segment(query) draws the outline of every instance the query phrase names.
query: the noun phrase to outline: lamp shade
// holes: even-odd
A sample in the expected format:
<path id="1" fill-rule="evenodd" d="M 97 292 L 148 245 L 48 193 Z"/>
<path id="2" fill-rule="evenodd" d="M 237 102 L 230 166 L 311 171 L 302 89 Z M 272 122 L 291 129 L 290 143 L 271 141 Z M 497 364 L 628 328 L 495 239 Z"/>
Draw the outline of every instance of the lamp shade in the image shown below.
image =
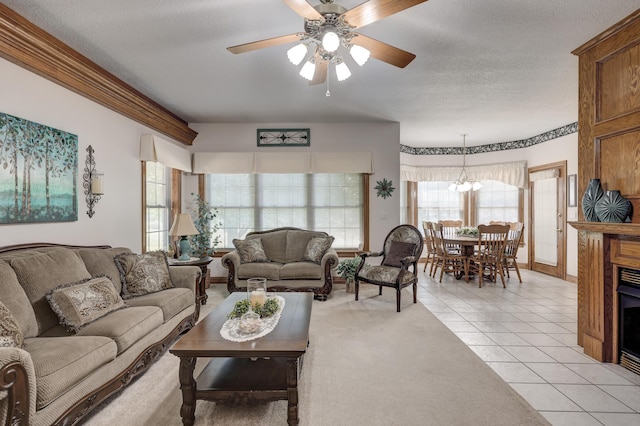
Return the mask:
<path id="1" fill-rule="evenodd" d="M 200 234 L 196 228 L 189 214 L 177 214 L 171 227 L 169 231 L 169 236 L 178 236 L 195 235 Z"/>

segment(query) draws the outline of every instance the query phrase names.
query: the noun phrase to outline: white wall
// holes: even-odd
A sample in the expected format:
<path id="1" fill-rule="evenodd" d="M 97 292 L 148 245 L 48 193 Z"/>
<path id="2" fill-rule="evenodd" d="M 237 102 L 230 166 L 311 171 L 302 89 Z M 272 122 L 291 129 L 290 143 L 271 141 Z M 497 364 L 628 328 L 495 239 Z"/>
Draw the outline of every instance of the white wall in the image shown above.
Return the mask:
<path id="1" fill-rule="evenodd" d="M 78 200 L 78 220 L 74 222 L 35 224 L 0 225 L 1 238 L 0 245 L 5 245 L 34 242 L 49 242 L 85 245 L 100 244 L 128 247 L 139 253 L 142 246 L 141 164 L 139 158 L 140 134 L 154 132 L 148 128 L 7 61 L 0 59 L 0 111 L 15 116 L 78 135 L 78 172 L 77 176 Z M 82 184 L 82 177 L 88 144 L 93 146 L 97 171 L 104 173 L 105 194 L 95 206 L 93 219 L 88 217 Z"/>
<path id="2" fill-rule="evenodd" d="M 466 163 L 471 166 L 475 165 L 490 164 L 526 160 L 529 167 L 533 167 L 565 160 L 567 161 L 567 174 L 576 174 L 578 167 L 578 133 L 568 135 L 526 148 L 470 155 L 466 155 Z M 401 153 L 401 164 L 419 166 L 454 166 L 462 164 L 462 156 L 446 155 L 440 156 L 412 155 Z M 577 231 L 567 224 L 567 249 L 566 270 L 568 275 L 577 276 Z M 527 261 L 528 232 L 525 232 L 525 251 L 521 248 L 518 253 L 518 260 L 521 264 Z M 567 221 L 577 220 L 578 207 L 567 208 Z M 528 230 L 527 212 L 528 208 L 528 190 L 525 190 L 525 225 Z M 581 197 L 578 193 L 578 204 Z"/>
<path id="3" fill-rule="evenodd" d="M 400 222 L 399 197 L 399 190 L 394 191 L 391 197 L 385 200 L 376 196 L 376 192 L 373 188 L 377 180 L 384 178 L 392 180 L 395 188 L 399 188 L 399 152 L 400 148 L 399 135 L 400 130 L 399 123 L 334 123 L 330 124 L 312 123 L 253 123 L 231 124 L 210 124 L 196 123 L 189 126 L 199 133 L 192 147 L 192 152 L 254 152 L 258 151 L 283 152 L 373 152 L 374 173 L 370 178 L 370 236 L 371 248 L 376 250 L 380 248 L 389 230 Z M 310 147 L 257 147 L 255 131 L 259 128 L 310 128 Z M 187 188 L 193 188 L 192 184 Z"/>

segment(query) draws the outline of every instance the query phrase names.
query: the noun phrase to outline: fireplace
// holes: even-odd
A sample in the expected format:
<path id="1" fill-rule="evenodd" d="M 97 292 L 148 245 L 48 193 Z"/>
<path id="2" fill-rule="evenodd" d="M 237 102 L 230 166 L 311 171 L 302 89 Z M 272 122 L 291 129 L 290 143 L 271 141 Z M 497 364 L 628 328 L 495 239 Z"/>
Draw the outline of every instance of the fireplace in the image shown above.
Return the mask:
<path id="1" fill-rule="evenodd" d="M 619 334 L 620 364 L 640 375 L 640 271 L 624 268 L 619 268 L 619 283 L 618 287 L 619 303 Z"/>

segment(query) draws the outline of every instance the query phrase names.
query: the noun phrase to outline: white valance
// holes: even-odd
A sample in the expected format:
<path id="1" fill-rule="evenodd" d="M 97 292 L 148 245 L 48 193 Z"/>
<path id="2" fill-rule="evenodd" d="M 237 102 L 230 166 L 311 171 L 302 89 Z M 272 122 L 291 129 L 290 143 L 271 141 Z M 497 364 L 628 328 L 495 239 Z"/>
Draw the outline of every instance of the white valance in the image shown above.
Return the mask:
<path id="1" fill-rule="evenodd" d="M 281 152 L 273 151 L 271 152 L 199 152 L 193 154 L 193 173 L 218 173 L 222 174 L 233 173 L 369 173 L 373 173 L 372 152 Z"/>
<path id="2" fill-rule="evenodd" d="M 527 184 L 527 165 L 526 161 L 484 165 L 468 166 L 466 168 L 467 174 L 470 179 L 477 180 L 495 180 L 524 189 Z M 448 166 L 444 167 L 432 166 L 418 166 L 400 165 L 400 174 L 401 180 L 417 182 L 424 181 L 442 181 L 446 182 L 453 181 L 458 178 L 463 166 Z"/>
<path id="3" fill-rule="evenodd" d="M 140 160 L 158 162 L 168 167 L 188 172 L 192 171 L 191 162 L 191 153 L 187 150 L 183 148 L 152 134 L 145 134 L 141 136 L 140 145 Z"/>
<path id="4" fill-rule="evenodd" d="M 529 176 L 530 182 L 540 181 L 541 180 L 558 178 L 560 175 L 560 170 L 556 168 L 552 168 L 554 169 L 549 169 L 532 172 Z"/>

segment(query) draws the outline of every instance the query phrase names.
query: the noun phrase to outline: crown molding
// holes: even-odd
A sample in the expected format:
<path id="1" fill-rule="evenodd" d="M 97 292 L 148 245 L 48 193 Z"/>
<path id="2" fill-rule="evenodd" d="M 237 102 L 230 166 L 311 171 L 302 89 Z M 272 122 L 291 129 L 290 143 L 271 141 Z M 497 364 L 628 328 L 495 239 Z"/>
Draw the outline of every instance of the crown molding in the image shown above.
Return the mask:
<path id="1" fill-rule="evenodd" d="M 0 56 L 12 62 L 129 118 L 149 127 L 186 145 L 191 145 L 198 133 L 190 129 L 187 122 L 138 91 L 67 45 L 4 5 L 0 3 Z"/>

